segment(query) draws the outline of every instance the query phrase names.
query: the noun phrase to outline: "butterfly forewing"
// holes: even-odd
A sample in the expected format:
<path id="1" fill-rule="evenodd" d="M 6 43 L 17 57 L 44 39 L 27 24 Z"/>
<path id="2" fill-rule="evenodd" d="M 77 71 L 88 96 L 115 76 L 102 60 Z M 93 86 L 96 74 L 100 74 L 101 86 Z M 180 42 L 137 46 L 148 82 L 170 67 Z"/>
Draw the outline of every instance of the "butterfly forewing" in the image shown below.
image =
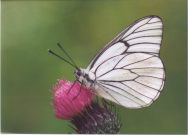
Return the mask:
<path id="1" fill-rule="evenodd" d="M 164 83 L 165 76 L 163 64 L 159 57 L 159 53 L 162 37 L 162 30 L 163 28 L 162 21 L 159 17 L 155 16 L 149 16 L 141 19 L 135 22 L 122 32 L 113 40 L 108 44 L 96 55 L 87 68 L 88 71 L 94 73 L 96 78 L 95 82 L 97 94 L 105 98 L 123 106 L 130 108 L 139 108 L 149 106 L 153 101 L 157 99 L 163 87 Z"/>

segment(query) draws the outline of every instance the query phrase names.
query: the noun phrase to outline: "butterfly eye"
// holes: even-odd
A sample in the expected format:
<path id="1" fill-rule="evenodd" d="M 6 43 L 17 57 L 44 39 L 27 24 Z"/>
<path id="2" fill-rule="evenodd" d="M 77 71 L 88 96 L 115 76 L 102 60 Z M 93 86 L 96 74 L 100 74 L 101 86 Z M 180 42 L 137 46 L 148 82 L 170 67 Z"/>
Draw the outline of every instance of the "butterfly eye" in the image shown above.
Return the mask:
<path id="1" fill-rule="evenodd" d="M 81 76 L 81 71 L 79 70 L 77 70 L 76 73 L 77 76 Z"/>

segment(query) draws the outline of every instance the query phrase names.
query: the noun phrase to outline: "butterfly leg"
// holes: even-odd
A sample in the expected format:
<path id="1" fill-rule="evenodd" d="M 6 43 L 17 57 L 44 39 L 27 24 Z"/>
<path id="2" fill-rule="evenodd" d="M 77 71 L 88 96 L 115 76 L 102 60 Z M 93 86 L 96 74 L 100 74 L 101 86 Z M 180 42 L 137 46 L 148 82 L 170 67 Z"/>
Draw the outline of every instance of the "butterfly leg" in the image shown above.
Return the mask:
<path id="1" fill-rule="evenodd" d="M 78 93 L 73 99 L 74 100 L 80 95 L 83 84 L 83 82 L 82 80 Z"/>
<path id="2" fill-rule="evenodd" d="M 76 79 L 73 83 L 73 86 L 72 84 L 67 93 L 68 95 L 70 91 L 72 88 L 73 88 L 76 83 L 77 80 Z"/>

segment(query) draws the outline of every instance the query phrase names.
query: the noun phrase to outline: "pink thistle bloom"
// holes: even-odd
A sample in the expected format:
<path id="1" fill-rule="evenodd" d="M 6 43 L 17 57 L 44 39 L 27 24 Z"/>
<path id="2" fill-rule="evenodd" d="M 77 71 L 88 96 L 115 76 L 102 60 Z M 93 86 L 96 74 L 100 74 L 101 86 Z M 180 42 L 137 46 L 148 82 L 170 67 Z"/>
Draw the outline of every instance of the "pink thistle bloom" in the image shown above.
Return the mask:
<path id="1" fill-rule="evenodd" d="M 70 119 L 77 115 L 82 111 L 83 111 L 86 106 L 90 105 L 94 96 L 94 95 L 91 90 L 92 89 L 87 89 L 86 87 L 82 85 L 81 89 L 80 86 L 81 86 L 79 82 L 75 82 L 75 84 L 72 83 L 72 82 L 64 80 L 59 80 L 59 81 L 54 88 L 53 103 L 55 114 L 57 118 L 64 119 Z"/>

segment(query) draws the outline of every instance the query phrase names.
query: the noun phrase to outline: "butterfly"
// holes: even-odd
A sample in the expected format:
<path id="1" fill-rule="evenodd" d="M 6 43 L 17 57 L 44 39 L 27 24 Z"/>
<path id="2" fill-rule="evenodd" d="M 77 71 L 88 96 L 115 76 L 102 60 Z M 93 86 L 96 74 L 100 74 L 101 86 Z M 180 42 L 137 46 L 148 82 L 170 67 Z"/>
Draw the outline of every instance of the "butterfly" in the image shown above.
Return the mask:
<path id="1" fill-rule="evenodd" d="M 147 16 L 136 21 L 124 30 L 110 42 L 100 51 L 97 54 L 92 60 L 89 65 L 86 69 L 78 68 L 73 60 L 63 48 L 59 43 L 58 45 L 65 53 L 69 58 L 71 62 L 54 53 L 53 51 L 49 50 L 49 52 L 55 55 L 71 65 L 76 68 L 75 75 L 77 81 L 89 88 L 93 89 L 96 94 L 106 99 L 116 103 L 127 108 L 140 108 L 148 106 L 152 104 L 159 96 L 164 86 L 165 78 L 165 72 L 164 65 L 159 57 L 159 53 L 162 40 L 163 26 L 162 20 L 160 17 L 153 15 Z"/>

